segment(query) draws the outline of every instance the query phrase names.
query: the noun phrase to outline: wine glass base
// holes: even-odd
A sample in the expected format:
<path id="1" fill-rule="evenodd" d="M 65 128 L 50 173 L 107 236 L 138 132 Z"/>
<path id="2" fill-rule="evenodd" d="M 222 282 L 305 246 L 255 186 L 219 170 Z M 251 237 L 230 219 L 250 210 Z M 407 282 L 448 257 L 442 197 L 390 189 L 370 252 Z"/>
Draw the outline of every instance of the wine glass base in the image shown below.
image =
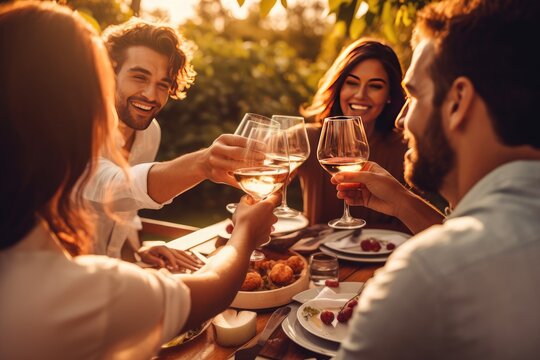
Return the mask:
<path id="1" fill-rule="evenodd" d="M 287 206 L 282 207 L 282 206 L 275 208 L 273 213 L 278 217 L 287 218 L 292 218 L 300 216 L 302 213 L 299 211 L 291 208 Z"/>
<path id="2" fill-rule="evenodd" d="M 231 214 L 235 214 L 233 213 L 235 212 L 238 205 L 237 203 L 230 203 L 226 205 L 226 210 L 230 212 Z"/>
<path id="3" fill-rule="evenodd" d="M 340 229 L 355 229 L 364 227 L 366 225 L 366 221 L 362 219 L 350 218 L 352 219 L 347 220 L 341 219 L 337 219 L 331 220 L 328 224 L 331 228 Z"/>

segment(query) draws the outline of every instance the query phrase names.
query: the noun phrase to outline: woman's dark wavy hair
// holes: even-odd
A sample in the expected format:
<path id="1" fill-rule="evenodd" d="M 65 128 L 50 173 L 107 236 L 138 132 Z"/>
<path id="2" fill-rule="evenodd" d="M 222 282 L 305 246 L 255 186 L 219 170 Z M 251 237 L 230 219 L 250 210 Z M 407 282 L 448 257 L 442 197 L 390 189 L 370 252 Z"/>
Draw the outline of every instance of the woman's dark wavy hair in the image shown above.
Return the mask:
<path id="1" fill-rule="evenodd" d="M 113 151 L 111 134 L 115 131 L 114 104 L 114 74 L 100 38 L 81 16 L 66 7 L 50 2 L 35 2 L 23 1 L 0 6 L 0 98 L 0 165 L 3 175 L 1 194 L 2 214 L 0 221 L 0 251 L 19 243 L 39 222 L 44 221 L 50 230 L 71 254 L 84 253 L 90 248 L 92 231 L 82 194 L 82 190 L 90 175 L 94 165 L 92 161 L 103 147 Z"/>
<path id="2" fill-rule="evenodd" d="M 193 48 L 192 44 L 186 40 L 171 27 L 165 24 L 157 24 L 148 22 L 138 18 L 133 18 L 126 22 L 118 25 L 111 25 L 104 30 L 102 37 L 104 40 L 114 67 L 117 74 L 125 59 L 127 48 L 135 46 L 144 46 L 168 57 L 169 61 L 168 73 L 171 80 L 172 84 L 169 94 L 172 98 L 181 99 L 185 98 L 185 90 L 190 87 L 194 81 L 196 74 L 191 63 L 191 59 Z"/>
<path id="3" fill-rule="evenodd" d="M 315 117 L 315 122 L 322 122 L 325 117 L 343 115 L 339 99 L 340 92 L 347 76 L 359 63 L 368 59 L 374 59 L 381 62 L 389 78 L 390 100 L 376 120 L 374 129 L 383 134 L 389 134 L 394 128 L 394 122 L 405 102 L 406 96 L 401 84 L 403 75 L 399 60 L 395 52 L 388 46 L 378 41 L 367 39 L 359 39 L 348 46 L 343 50 L 319 82 L 319 87 L 310 105 L 300 111 L 304 117 Z"/>

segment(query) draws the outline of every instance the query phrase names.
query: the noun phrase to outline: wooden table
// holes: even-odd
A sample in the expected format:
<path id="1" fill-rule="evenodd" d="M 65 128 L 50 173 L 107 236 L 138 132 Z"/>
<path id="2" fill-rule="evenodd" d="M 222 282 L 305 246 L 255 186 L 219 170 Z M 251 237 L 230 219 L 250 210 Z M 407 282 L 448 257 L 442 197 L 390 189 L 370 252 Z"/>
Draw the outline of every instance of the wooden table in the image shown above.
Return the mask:
<path id="1" fill-rule="evenodd" d="M 183 345 L 162 350 L 155 359 L 163 360 L 226 359 L 239 347 L 222 347 L 216 344 L 213 326 L 210 326 L 206 331 L 195 339 Z M 303 348 L 290 340 L 279 326 L 273 334 L 261 352 L 261 356 L 273 359 L 304 359 L 308 358 L 327 359 L 328 357 L 315 353 Z M 339 276 L 339 281 L 360 282 L 366 282 L 382 264 L 365 264 L 339 260 L 340 269 Z M 173 239 L 179 236 L 185 235 L 195 230 L 195 228 L 178 225 L 171 226 L 167 223 L 143 219 L 143 231 L 147 234 L 154 234 L 163 238 Z M 257 335 L 261 332 L 274 309 L 257 310 Z M 211 242 L 215 242 L 215 237 L 202 245 L 206 246 Z M 251 340 L 256 341 L 257 336 Z"/>

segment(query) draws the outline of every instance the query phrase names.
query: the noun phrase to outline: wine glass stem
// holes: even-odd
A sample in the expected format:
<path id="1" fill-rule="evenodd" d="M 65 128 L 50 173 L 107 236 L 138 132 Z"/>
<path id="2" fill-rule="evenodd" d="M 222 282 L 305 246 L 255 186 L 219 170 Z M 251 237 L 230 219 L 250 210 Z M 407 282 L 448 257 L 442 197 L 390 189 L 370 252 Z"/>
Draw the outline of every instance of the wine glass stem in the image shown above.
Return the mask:
<path id="1" fill-rule="evenodd" d="M 344 200 L 344 209 L 343 214 L 341 218 L 342 221 L 346 222 L 350 222 L 352 219 L 352 218 L 349 211 L 349 206 Z"/>
<path id="2" fill-rule="evenodd" d="M 282 190 L 282 202 L 280 206 L 281 208 L 285 208 L 288 207 L 287 202 L 287 186 L 288 180 L 287 183 L 284 184 Z"/>

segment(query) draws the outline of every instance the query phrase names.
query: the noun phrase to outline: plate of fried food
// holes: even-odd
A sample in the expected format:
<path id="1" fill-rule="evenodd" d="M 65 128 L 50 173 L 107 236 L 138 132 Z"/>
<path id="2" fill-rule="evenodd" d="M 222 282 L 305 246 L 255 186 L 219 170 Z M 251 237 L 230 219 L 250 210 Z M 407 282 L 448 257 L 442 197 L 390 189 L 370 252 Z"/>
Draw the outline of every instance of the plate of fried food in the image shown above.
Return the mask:
<path id="1" fill-rule="evenodd" d="M 307 271 L 307 263 L 304 257 L 295 252 L 291 251 L 280 253 L 265 249 L 264 252 L 266 257 L 264 260 L 253 263 L 247 274 L 240 290 L 230 306 L 243 309 L 260 309 L 271 308 L 284 305 L 290 303 L 294 295 L 307 289 L 309 285 L 309 277 Z"/>

